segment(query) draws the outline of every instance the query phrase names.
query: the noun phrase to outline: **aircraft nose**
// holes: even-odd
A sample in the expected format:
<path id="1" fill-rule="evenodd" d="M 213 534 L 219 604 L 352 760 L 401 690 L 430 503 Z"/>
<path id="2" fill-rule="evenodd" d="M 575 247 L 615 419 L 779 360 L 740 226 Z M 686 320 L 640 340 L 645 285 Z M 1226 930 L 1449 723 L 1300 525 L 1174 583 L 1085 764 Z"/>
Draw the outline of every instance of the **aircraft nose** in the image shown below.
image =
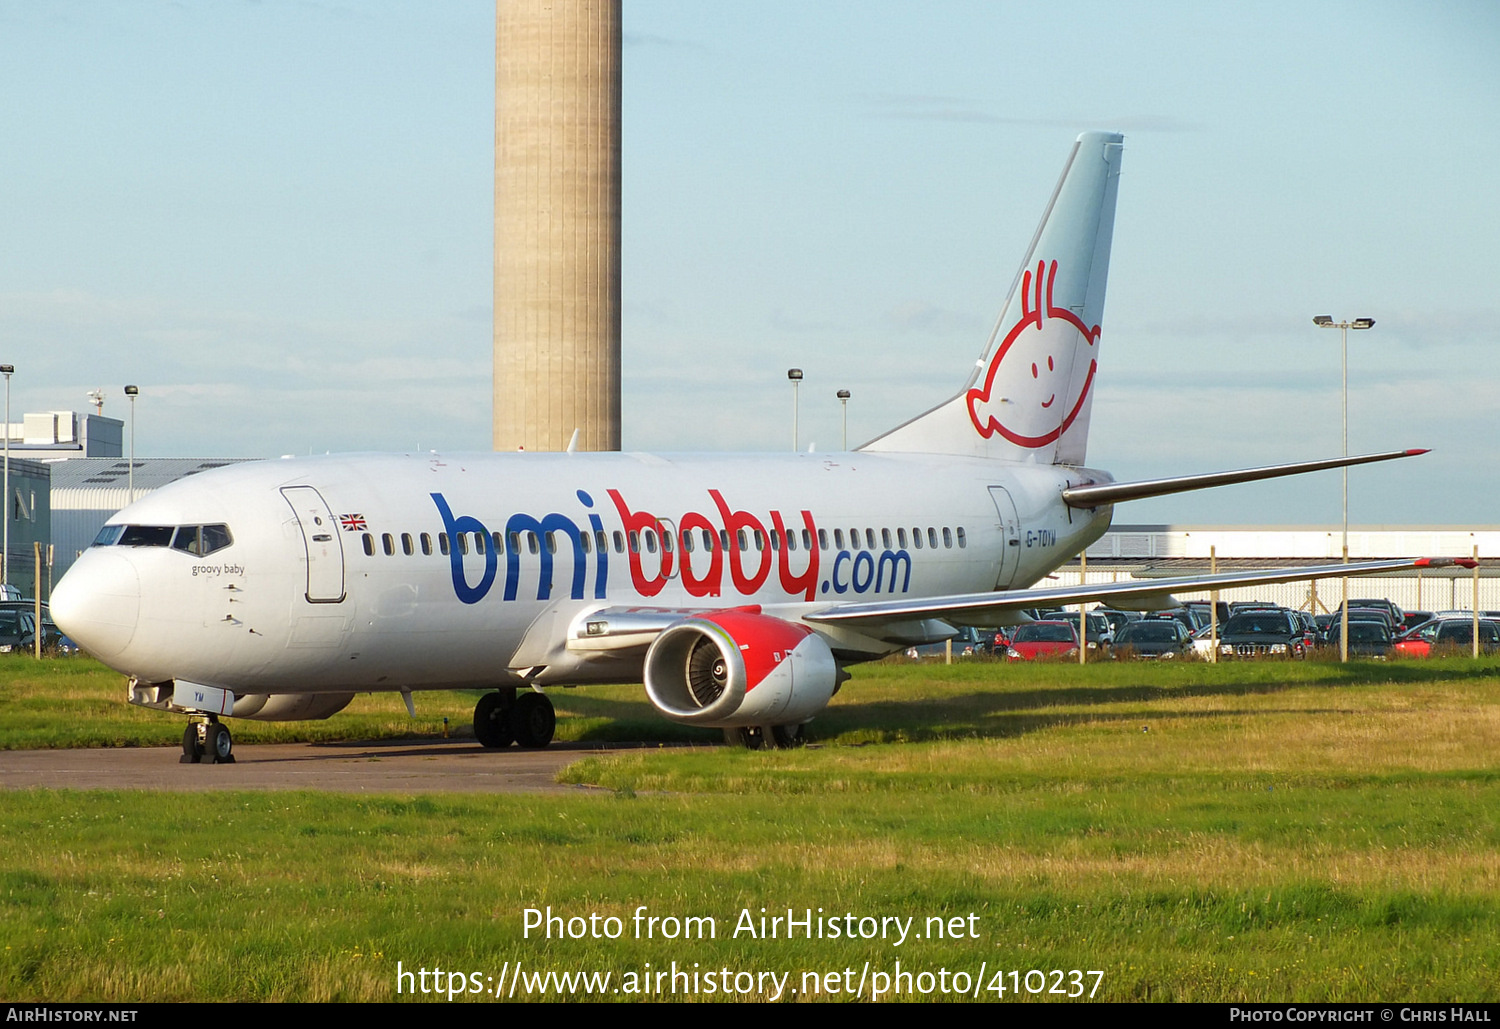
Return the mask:
<path id="1" fill-rule="evenodd" d="M 135 634 L 139 617 L 141 591 L 137 571 L 126 554 L 96 549 L 85 553 L 55 587 L 50 599 L 50 611 L 59 628 L 93 656 L 106 662 L 123 654 Z"/>

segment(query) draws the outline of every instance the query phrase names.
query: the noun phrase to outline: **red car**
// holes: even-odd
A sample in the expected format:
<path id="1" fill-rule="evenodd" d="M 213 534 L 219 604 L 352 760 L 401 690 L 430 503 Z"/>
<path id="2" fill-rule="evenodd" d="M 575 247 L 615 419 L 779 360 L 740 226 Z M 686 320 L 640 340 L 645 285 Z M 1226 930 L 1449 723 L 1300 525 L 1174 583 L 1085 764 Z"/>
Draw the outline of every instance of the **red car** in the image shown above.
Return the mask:
<path id="1" fill-rule="evenodd" d="M 1006 654 L 1010 661 L 1034 660 L 1051 657 L 1076 656 L 1078 651 L 1078 638 L 1075 624 L 1067 621 L 1037 621 L 1022 625 L 1016 628 Z"/>
<path id="2" fill-rule="evenodd" d="M 1395 653 L 1408 657 L 1429 657 L 1436 650 L 1459 654 L 1473 652 L 1473 617 L 1437 617 L 1407 632 L 1396 640 Z M 1482 653 L 1492 653 L 1500 649 L 1500 622 L 1482 618 L 1479 623 L 1480 633 L 1480 649 Z"/>

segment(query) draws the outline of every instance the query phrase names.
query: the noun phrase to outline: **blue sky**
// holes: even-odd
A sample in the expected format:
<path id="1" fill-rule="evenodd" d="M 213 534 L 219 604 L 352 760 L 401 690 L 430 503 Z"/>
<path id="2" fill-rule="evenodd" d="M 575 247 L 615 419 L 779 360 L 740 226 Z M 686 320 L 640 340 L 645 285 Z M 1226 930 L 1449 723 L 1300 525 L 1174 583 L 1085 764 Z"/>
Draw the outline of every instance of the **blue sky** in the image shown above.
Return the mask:
<path id="1" fill-rule="evenodd" d="M 850 438 L 862 440 L 951 395 L 978 354 L 1073 137 L 1087 128 L 1124 131 L 1126 150 L 1089 460 L 1125 479 L 1336 455 L 1339 447 L 1339 334 L 1313 328 L 1313 314 L 1376 317 L 1375 330 L 1350 335 L 1351 450 L 1431 446 L 1429 457 L 1351 473 L 1351 519 L 1357 523 L 1495 524 L 1500 487 L 1489 455 L 1500 417 L 1500 131 L 1500 6 L 1490 3 L 822 3 L 625 0 L 623 437 L 631 450 L 783 449 L 791 432 L 787 366 L 803 367 L 802 439 L 839 446 L 838 388 L 851 389 Z M 139 383 L 137 451 L 150 456 L 264 455 L 368 449 L 485 449 L 489 445 L 494 11 L 490 3 L 122 3 L 0 0 L 0 359 L 16 365 L 11 411 L 85 408 L 87 389 L 107 388 L 106 414 L 124 416 L 123 383 Z M 1338 474 L 1125 505 L 1116 521 L 1313 523 L 1339 518 Z"/>

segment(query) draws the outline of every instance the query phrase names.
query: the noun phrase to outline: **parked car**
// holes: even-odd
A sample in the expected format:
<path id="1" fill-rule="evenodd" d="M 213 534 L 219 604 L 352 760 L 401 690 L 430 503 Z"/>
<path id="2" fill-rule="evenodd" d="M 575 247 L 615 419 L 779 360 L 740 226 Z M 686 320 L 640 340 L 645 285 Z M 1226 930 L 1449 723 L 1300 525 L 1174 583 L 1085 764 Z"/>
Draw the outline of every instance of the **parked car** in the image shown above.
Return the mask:
<path id="1" fill-rule="evenodd" d="M 1209 624 L 1209 618 L 1206 609 L 1201 610 L 1187 607 L 1181 607 L 1166 611 L 1155 611 L 1145 614 L 1142 620 L 1149 621 L 1167 619 L 1179 621 L 1190 634 Z"/>
<path id="2" fill-rule="evenodd" d="M 1097 608 L 1093 613 L 1103 616 L 1109 623 L 1116 637 L 1125 626 L 1140 619 L 1141 615 L 1137 612 L 1128 612 L 1119 610 L 1103 608 Z"/>
<path id="3" fill-rule="evenodd" d="M 35 647 L 35 617 L 37 606 L 34 600 L 18 599 L 0 599 L 0 653 L 16 651 L 33 651 Z M 79 652 L 76 643 L 64 634 L 52 620 L 48 606 L 44 603 L 40 605 L 42 646 L 44 653 L 61 654 L 75 654 Z"/>
<path id="4" fill-rule="evenodd" d="M 1133 622 L 1126 626 L 1115 639 L 1114 653 L 1117 657 L 1124 656 L 1154 659 L 1169 659 L 1185 656 L 1193 651 L 1191 639 L 1185 627 L 1174 619 L 1156 619 Z"/>
<path id="5" fill-rule="evenodd" d="M 1408 657 L 1427 657 L 1437 653 L 1447 652 L 1460 654 L 1472 653 L 1474 637 L 1472 615 L 1466 616 L 1438 616 L 1402 635 L 1395 641 L 1394 649 L 1397 654 Z M 1479 623 L 1481 653 L 1493 653 L 1500 649 L 1500 621 L 1482 618 Z"/>
<path id="6" fill-rule="evenodd" d="M 1350 599 L 1347 603 L 1351 610 L 1351 620 L 1353 616 L 1353 610 L 1357 608 L 1364 609 L 1375 608 L 1386 612 L 1391 626 L 1399 626 L 1404 619 L 1404 612 L 1393 602 L 1383 598 L 1367 598 L 1365 599 Z M 1339 613 L 1336 608 L 1335 613 Z"/>
<path id="7" fill-rule="evenodd" d="M 1065 621 L 1049 620 L 1029 623 L 1016 628 L 1006 652 L 1007 658 L 1012 661 L 1033 660 L 1050 657 L 1077 656 L 1079 642 L 1075 625 Z"/>
<path id="8" fill-rule="evenodd" d="M 993 654 L 994 630 L 983 630 L 970 627 L 961 627 L 958 635 L 951 640 L 952 648 L 951 652 L 954 657 L 971 657 L 977 655 Z M 948 641 L 913 646 L 906 651 L 906 657 L 913 659 L 944 657 L 948 654 Z"/>
<path id="9" fill-rule="evenodd" d="M 1429 611 L 1413 611 L 1409 610 L 1404 612 L 1404 617 L 1401 624 L 1398 628 L 1398 634 L 1406 632 L 1432 619 L 1434 615 Z"/>
<path id="10" fill-rule="evenodd" d="M 1228 657 L 1279 657 L 1300 658 L 1305 656 L 1307 645 L 1307 630 L 1294 612 L 1283 609 L 1247 609 L 1233 615 L 1220 631 L 1220 655 Z"/>
<path id="11" fill-rule="evenodd" d="M 1350 611 L 1348 653 L 1353 656 L 1383 658 L 1389 657 L 1393 651 L 1394 636 L 1385 619 L 1354 619 L 1354 610 Z M 1336 617 L 1329 630 L 1327 644 L 1334 649 L 1340 649 L 1341 621 Z"/>

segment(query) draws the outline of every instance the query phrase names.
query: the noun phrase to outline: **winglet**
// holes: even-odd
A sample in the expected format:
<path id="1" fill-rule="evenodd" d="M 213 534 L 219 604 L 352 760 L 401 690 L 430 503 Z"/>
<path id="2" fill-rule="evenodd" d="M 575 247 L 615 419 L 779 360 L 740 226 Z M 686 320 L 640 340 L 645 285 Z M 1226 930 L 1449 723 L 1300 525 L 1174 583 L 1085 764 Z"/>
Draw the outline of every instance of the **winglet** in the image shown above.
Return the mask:
<path id="1" fill-rule="evenodd" d="M 1422 568 L 1462 567 L 1468 569 L 1478 568 L 1479 562 L 1472 558 L 1460 557 L 1458 558 L 1420 558 L 1415 563 L 1415 567 Z"/>

